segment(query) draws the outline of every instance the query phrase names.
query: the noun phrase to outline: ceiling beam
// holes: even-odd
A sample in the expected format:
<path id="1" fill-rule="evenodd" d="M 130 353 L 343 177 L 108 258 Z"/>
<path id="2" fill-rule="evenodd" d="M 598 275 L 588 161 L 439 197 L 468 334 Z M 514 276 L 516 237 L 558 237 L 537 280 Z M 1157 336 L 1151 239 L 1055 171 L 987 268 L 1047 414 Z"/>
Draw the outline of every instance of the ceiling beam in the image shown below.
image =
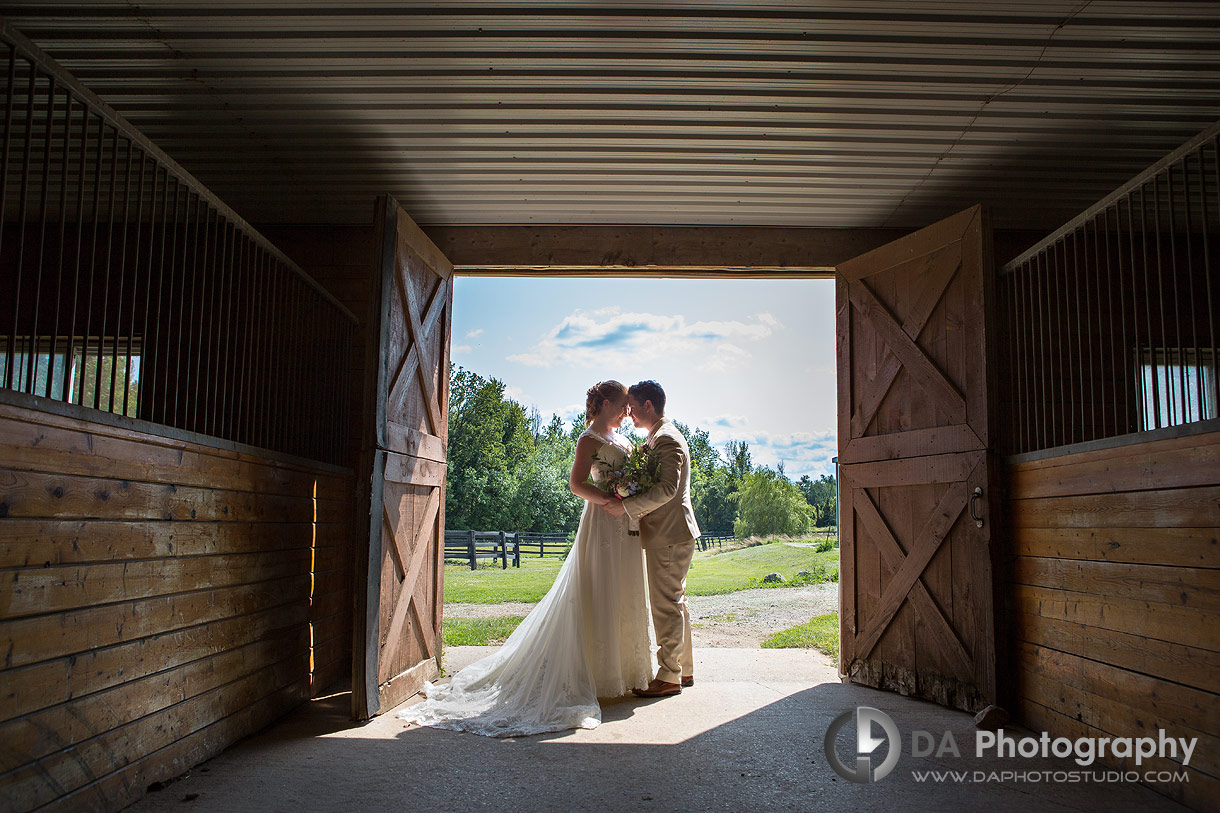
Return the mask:
<path id="1" fill-rule="evenodd" d="M 836 265 L 908 234 L 909 229 L 803 228 L 763 227 L 587 226 L 424 226 L 424 231 L 453 263 L 456 273 L 471 276 L 515 275 L 536 276 L 563 276 L 743 278 L 832 277 Z M 995 234 L 995 258 L 997 266 L 1037 241 L 1043 232 L 998 230 Z"/>
<path id="2" fill-rule="evenodd" d="M 907 229 L 851 229 L 756 227 L 588 226 L 425 226 L 427 234 L 454 264 L 455 272 L 469 275 L 622 276 L 666 276 L 779 278 L 795 276 L 832 276 L 835 265 L 906 234 Z"/>

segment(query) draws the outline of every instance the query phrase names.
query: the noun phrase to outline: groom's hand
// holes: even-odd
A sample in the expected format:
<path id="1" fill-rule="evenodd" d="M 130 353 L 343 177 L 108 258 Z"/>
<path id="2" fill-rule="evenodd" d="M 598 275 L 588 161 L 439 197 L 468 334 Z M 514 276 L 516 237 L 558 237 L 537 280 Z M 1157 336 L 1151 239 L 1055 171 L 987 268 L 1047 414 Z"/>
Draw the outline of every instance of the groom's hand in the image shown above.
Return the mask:
<path id="1" fill-rule="evenodd" d="M 611 516 L 621 516 L 626 513 L 621 501 L 615 499 L 603 507 Z"/>

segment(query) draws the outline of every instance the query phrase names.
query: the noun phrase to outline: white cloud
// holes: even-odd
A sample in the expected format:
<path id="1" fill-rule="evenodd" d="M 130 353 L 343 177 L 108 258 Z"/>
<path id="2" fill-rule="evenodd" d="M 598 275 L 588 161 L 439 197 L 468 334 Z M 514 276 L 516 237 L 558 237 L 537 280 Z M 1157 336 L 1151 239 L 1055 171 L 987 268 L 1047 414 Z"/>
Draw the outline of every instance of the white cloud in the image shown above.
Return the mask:
<path id="1" fill-rule="evenodd" d="M 711 417 L 706 419 L 707 423 L 714 427 L 731 428 L 745 427 L 749 421 L 746 416 L 725 414 Z"/>
<path id="2" fill-rule="evenodd" d="M 473 349 L 470 345 L 460 345 L 452 348 L 452 353 L 471 353 Z"/>
<path id="3" fill-rule="evenodd" d="M 720 344 L 712 348 L 696 368 L 706 372 L 725 372 L 732 368 L 739 367 L 751 358 L 752 354 L 740 347 L 730 344 Z"/>
<path id="4" fill-rule="evenodd" d="M 730 441 L 747 442 L 754 464 L 774 467 L 782 461 L 788 476 L 795 480 L 803 474 L 814 476 L 833 473 L 834 467 L 831 461 L 838 453 L 837 432 L 833 429 L 779 433 L 762 430 L 749 430 L 747 419 L 740 416 L 726 415 L 710 419 L 708 428 L 710 440 L 720 450 Z"/>
<path id="5" fill-rule="evenodd" d="M 745 363 L 752 354 L 740 344 L 766 339 L 781 324 L 769 313 L 755 314 L 750 321 L 718 320 L 688 322 L 685 316 L 679 314 L 670 316 L 640 312 L 623 312 L 618 307 L 589 311 L 578 309 L 563 319 L 528 351 L 508 356 L 508 360 L 530 366 L 550 367 L 557 364 L 568 366 L 612 366 L 643 362 L 666 356 L 698 356 L 700 370 L 720 372 Z"/>
<path id="6" fill-rule="evenodd" d="M 469 331 L 466 334 L 466 338 L 471 339 L 475 338 L 479 336 L 484 333 L 484 329 L 480 328 Z"/>

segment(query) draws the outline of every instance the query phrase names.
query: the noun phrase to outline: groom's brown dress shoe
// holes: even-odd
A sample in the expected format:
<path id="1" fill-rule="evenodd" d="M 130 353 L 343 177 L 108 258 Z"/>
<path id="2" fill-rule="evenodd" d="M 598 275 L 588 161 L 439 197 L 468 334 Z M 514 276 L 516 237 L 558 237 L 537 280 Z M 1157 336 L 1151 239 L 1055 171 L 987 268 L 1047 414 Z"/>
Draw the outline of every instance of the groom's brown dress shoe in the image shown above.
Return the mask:
<path id="1" fill-rule="evenodd" d="M 648 687 L 644 689 L 633 689 L 633 693 L 637 696 L 646 698 L 663 697 L 680 694 L 682 690 L 681 683 L 671 683 L 655 679 L 650 682 Z"/>
<path id="2" fill-rule="evenodd" d="M 681 676 L 681 687 L 688 688 L 694 685 L 694 680 L 693 676 Z"/>

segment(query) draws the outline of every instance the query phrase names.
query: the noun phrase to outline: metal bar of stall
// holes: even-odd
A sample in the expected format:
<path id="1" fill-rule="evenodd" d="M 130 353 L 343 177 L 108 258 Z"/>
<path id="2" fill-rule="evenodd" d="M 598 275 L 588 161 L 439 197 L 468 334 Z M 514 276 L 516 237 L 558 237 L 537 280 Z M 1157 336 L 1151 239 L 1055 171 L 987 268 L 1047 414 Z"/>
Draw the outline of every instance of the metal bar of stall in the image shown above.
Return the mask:
<path id="1" fill-rule="evenodd" d="M 1211 285 L 1212 270 L 1211 265 L 1211 254 L 1208 239 L 1208 198 L 1206 168 L 1202 159 L 1203 153 L 1201 149 L 1200 156 L 1201 218 L 1203 224 L 1201 250 L 1204 266 L 1205 299 L 1209 304 L 1208 310 L 1210 363 L 1213 371 L 1212 380 L 1212 394 L 1213 404 L 1220 407 L 1220 367 L 1218 362 L 1215 321 L 1216 300 L 1213 296 Z M 1212 139 L 1213 166 L 1216 176 L 1216 212 L 1220 223 L 1220 138 Z"/>
<path id="2" fill-rule="evenodd" d="M 1008 374 L 1004 383 L 1006 399 L 1009 405 L 1008 412 L 1014 417 L 1004 429 L 1002 442 L 1007 449 L 1016 450 L 1021 443 L 1023 424 L 1022 407 L 1018 393 L 1019 369 L 1020 325 L 1016 307 L 1014 291 L 1016 275 L 997 287 L 997 296 L 1000 307 L 1007 316 L 1007 321 L 1003 323 L 1004 337 L 1003 347 L 1008 351 L 1005 363 Z"/>
<path id="3" fill-rule="evenodd" d="M 1185 261 L 1185 282 L 1189 289 L 1188 304 L 1191 330 L 1189 346 L 1184 345 L 1183 350 L 1190 349 L 1192 353 L 1190 360 L 1194 373 L 1194 420 L 1201 420 L 1205 417 L 1202 396 L 1202 357 L 1200 353 L 1198 328 L 1195 301 L 1194 266 L 1194 254 L 1192 244 L 1191 192 L 1189 178 L 1189 162 L 1192 157 L 1199 157 L 1197 153 L 1184 156 L 1181 165 L 1182 171 L 1183 231 L 1186 256 Z M 1182 271 L 1175 262 L 1175 281 L 1180 276 Z M 1179 337 L 1183 326 L 1179 323 Z M 1184 371 L 1189 382 L 1189 373 Z M 1190 421 L 1190 414 L 1185 417 Z"/>
<path id="4" fill-rule="evenodd" d="M 1028 425 L 1025 442 L 1022 447 L 1021 452 L 1028 451 L 1035 447 L 1038 422 L 1037 386 L 1034 377 L 1034 372 L 1037 368 L 1037 345 L 1041 328 L 1035 316 L 1034 303 L 1036 280 L 1034 263 L 1031 261 L 1024 266 L 1023 275 L 1024 284 L 1021 288 L 1023 310 L 1026 315 L 1025 344 L 1023 350 L 1024 366 L 1022 384 Z"/>
<path id="5" fill-rule="evenodd" d="M 170 188 L 171 181 L 175 181 L 175 198 L 177 193 L 176 180 L 166 168 L 163 173 L 165 179 L 163 195 L 161 201 L 160 236 L 157 242 L 156 305 L 151 307 L 154 331 L 149 343 L 153 350 L 148 367 L 148 420 L 158 421 L 158 413 L 164 417 L 165 382 L 160 373 L 165 353 L 162 347 L 162 340 L 165 332 L 163 322 L 163 305 L 165 293 L 166 253 L 169 237 L 170 201 L 171 197 Z"/>
<path id="6" fill-rule="evenodd" d="M 1117 403 L 1116 392 L 1112 388 L 1115 371 L 1113 361 L 1113 304 L 1112 289 L 1105 283 L 1112 272 L 1107 264 L 1103 264 L 1102 257 L 1101 225 L 1096 218 L 1093 223 L 1093 240 L 1092 245 L 1094 274 L 1098 325 L 1098 332 L 1093 342 L 1098 355 L 1098 368 L 1102 373 L 1102 382 L 1109 382 L 1109 388 L 1104 384 L 1100 386 L 1104 400 L 1106 389 L 1110 389 L 1110 401 L 1112 405 Z M 1110 354 L 1109 374 L 1105 375 L 1105 353 L 1100 343 L 1110 336 L 1108 343 Z M 1113 423 L 1109 430 L 1094 428 L 1094 437 L 1105 437 L 1113 433 Z M 1103 427 L 1106 422 L 1105 406 L 1104 401 L 1100 408 Z M 1103 328 L 1103 311 L 1106 317 Z M 1105 218 L 1104 211 L 1098 217 Z"/>
<path id="7" fill-rule="evenodd" d="M 215 321 L 214 285 L 208 285 L 212 281 L 216 258 L 216 243 L 218 236 L 219 214 L 205 202 L 205 233 L 201 266 L 201 293 L 199 333 L 199 347 L 200 369 L 191 427 L 193 431 L 205 432 L 212 381 L 211 374 L 214 370 L 216 360 L 212 352 L 212 332 Z"/>
<path id="8" fill-rule="evenodd" d="M 1093 311 L 1090 287 L 1090 268 L 1096 266 L 1096 257 L 1090 264 L 1089 255 L 1088 229 L 1091 224 L 1095 229 L 1095 223 L 1091 222 L 1085 224 L 1080 234 L 1084 297 L 1082 303 L 1085 310 L 1085 326 L 1084 341 L 1088 349 L 1088 361 L 1089 421 L 1082 440 L 1090 440 L 1098 436 L 1098 429 L 1096 411 L 1096 383 L 1100 365 L 1094 366 L 1097 344 L 1093 330 Z M 1097 311 L 1100 322 L 1100 306 Z"/>
<path id="9" fill-rule="evenodd" d="M 141 149 L 139 175 L 137 183 L 137 200 L 135 226 L 135 239 L 132 261 L 132 278 L 129 323 L 127 336 L 128 362 L 124 373 L 123 414 L 130 416 L 133 412 L 130 400 L 130 393 L 133 376 L 132 353 L 134 345 L 139 285 L 140 252 L 142 241 L 144 204 L 145 198 L 145 180 L 148 161 L 148 155 Z M 145 354 L 145 345 L 141 337 L 140 362 L 137 378 L 137 392 L 143 390 L 143 378 Z M 138 414 L 138 395 L 136 405 Z"/>
<path id="10" fill-rule="evenodd" d="M 34 292 L 31 327 L 31 357 L 29 385 L 26 391 L 33 395 L 37 387 L 37 379 L 40 311 L 42 304 L 42 280 L 45 267 L 46 233 L 48 214 L 48 200 L 50 188 L 51 152 L 50 146 L 53 133 L 55 85 L 55 77 L 48 77 L 46 122 L 43 149 L 43 168 L 38 205 L 39 213 L 39 230 L 38 247 L 34 279 Z"/>
<path id="11" fill-rule="evenodd" d="M 247 400 L 249 444 L 261 445 L 261 427 L 265 420 L 261 398 L 263 363 L 263 337 L 266 321 L 267 293 L 265 289 L 265 277 L 262 258 L 256 245 L 251 247 L 248 263 L 250 270 L 250 289 L 252 294 L 250 298 L 249 369 L 249 391 Z"/>
<path id="12" fill-rule="evenodd" d="M 1040 413 L 1044 419 L 1040 425 L 1041 435 L 1040 448 L 1046 448 L 1053 445 L 1051 411 L 1053 394 L 1050 376 L 1049 350 L 1050 345 L 1049 296 L 1049 278 L 1046 273 L 1045 250 L 1034 255 L 1031 259 L 1038 271 L 1035 291 L 1038 296 L 1039 330 L 1039 366 Z"/>
<path id="13" fill-rule="evenodd" d="M 1074 432 L 1074 388 L 1070 379 L 1070 338 L 1067 326 L 1068 319 L 1066 299 L 1067 293 L 1066 266 L 1062 239 L 1052 245 L 1053 266 L 1056 282 L 1056 326 L 1058 333 L 1056 344 L 1059 349 L 1057 356 L 1056 377 L 1060 383 L 1061 394 L 1060 419 L 1060 434 L 1057 445 L 1065 445 L 1069 443 Z"/>
<path id="14" fill-rule="evenodd" d="M 301 363 L 304 352 L 302 341 L 295 341 L 287 348 L 288 360 L 291 413 L 296 420 L 291 422 L 286 422 L 285 448 L 297 453 L 303 454 L 299 441 L 299 429 L 305 413 L 304 405 L 306 394 L 304 390 L 304 379 L 301 368 Z M 305 335 L 305 328 L 308 324 L 304 307 L 305 293 L 303 286 L 298 282 L 294 282 L 291 299 L 293 303 L 294 323 L 293 335 L 300 337 Z M 298 426 L 298 434 L 293 434 L 293 425 Z"/>
<path id="15" fill-rule="evenodd" d="M 59 247 L 57 259 L 57 273 L 54 316 L 48 366 L 46 397 L 51 398 L 53 394 L 56 369 L 56 355 L 59 343 L 63 300 L 63 281 L 67 248 L 67 206 L 69 195 L 69 162 L 73 98 L 71 92 L 65 90 L 66 100 L 64 126 L 64 142 L 62 152 L 60 170 L 59 219 Z M 70 366 L 72 339 L 68 336 L 65 353 L 65 365 Z"/>
<path id="16" fill-rule="evenodd" d="M 119 131 L 113 128 L 110 160 L 111 170 L 109 189 L 107 241 L 103 291 L 102 296 L 101 325 L 99 329 L 97 369 L 95 373 L 94 396 L 94 409 L 101 409 L 101 391 L 102 387 L 104 348 L 108 324 L 114 237 L 114 216 L 116 201 Z M 111 370 L 117 365 L 117 349 L 111 358 Z"/>
<path id="17" fill-rule="evenodd" d="M 1014 296 L 1019 306 L 1020 322 L 1019 389 L 1024 419 L 1022 424 L 1021 451 L 1026 451 L 1032 445 L 1033 419 L 1033 405 L 1029 379 L 1032 369 L 1031 357 L 1033 324 L 1027 296 L 1030 286 L 1031 272 L 1028 266 L 1023 269 L 1014 286 Z"/>
<path id="18" fill-rule="evenodd" d="M 9 161 L 16 91 L 16 49 L 9 44 L 9 65 L 7 74 L 5 114 L 2 152 L 0 152 L 0 256 L 2 256 L 5 217 L 7 208 L 9 173 Z M 0 387 L 8 387 L 13 375 L 13 371 L 16 361 L 16 319 L 14 319 L 13 330 L 6 342 L 4 374 L 4 380 L 0 381 Z M 19 269 L 15 277 L 19 279 Z"/>
<path id="19" fill-rule="evenodd" d="M 1121 259 L 1111 255 L 1111 239 L 1110 212 L 1113 210 L 1117 216 L 1117 206 L 1104 209 L 1106 239 L 1104 240 L 1105 252 L 1105 263 L 1111 283 L 1108 287 L 1110 292 L 1107 298 L 1110 309 L 1110 349 L 1113 393 L 1113 431 L 1120 434 L 1127 431 L 1119 421 L 1118 408 L 1120 397 L 1126 402 L 1127 379 L 1125 373 L 1125 365 L 1120 369 L 1121 358 L 1127 345 L 1125 331 L 1126 324 L 1124 288 L 1121 283 L 1122 277 Z M 1120 325 L 1119 332 L 1122 336 L 1122 342 L 1118 345 L 1121 353 L 1115 354 L 1113 297 L 1116 289 L 1119 297 L 1119 313 Z"/>
<path id="20" fill-rule="evenodd" d="M 1161 331 L 1161 352 L 1165 360 L 1166 369 L 1165 376 L 1166 426 L 1174 425 L 1175 411 L 1173 389 L 1170 383 L 1172 374 L 1168 355 L 1170 346 L 1168 340 L 1168 325 L 1165 313 L 1165 305 L 1166 287 L 1164 281 L 1161 238 L 1160 174 L 1152 178 L 1153 190 L 1153 215 L 1155 223 L 1155 243 L 1158 301 Z M 1160 386 L 1160 376 L 1158 372 L 1154 377 L 1158 390 Z M 1154 370 L 1156 363 L 1154 355 Z"/>
<path id="21" fill-rule="evenodd" d="M 344 338 L 342 355 L 343 365 L 343 375 L 341 411 L 342 416 L 347 417 L 351 415 L 349 409 L 351 405 L 353 372 L 352 365 L 352 358 L 355 330 L 355 326 L 349 322 L 344 322 Z M 344 419 L 341 423 L 342 431 L 340 455 L 340 462 L 345 465 L 350 465 L 349 454 L 352 442 L 350 422 Z M 836 529 L 839 527 L 836 516 Z"/>
<path id="22" fill-rule="evenodd" d="M 219 379 L 219 400 L 221 421 L 218 432 L 221 436 L 229 437 L 228 431 L 235 428 L 234 409 L 229 396 L 233 389 L 231 385 L 231 366 L 236 364 L 236 319 L 234 311 L 236 289 L 235 284 L 238 271 L 238 244 L 240 240 L 240 233 L 235 224 L 226 222 L 226 288 L 222 295 L 222 303 L 224 307 L 223 346 L 221 353 L 221 373 Z"/>
<path id="23" fill-rule="evenodd" d="M 260 447 L 266 447 L 271 438 L 267 423 L 271 421 L 270 383 L 271 379 L 271 321 L 277 309 L 276 294 L 273 284 L 271 256 L 260 250 L 255 255 L 259 264 L 259 277 L 262 294 L 260 298 L 259 341 L 259 375 L 257 379 L 255 410 L 257 417 L 255 424 L 255 436 Z"/>
<path id="24" fill-rule="evenodd" d="M 216 341 L 214 353 L 214 385 L 210 390 L 212 418 L 209 434 L 222 436 L 224 423 L 223 414 L 226 388 L 224 384 L 227 364 L 224 355 L 227 344 L 228 310 L 227 286 L 231 255 L 232 230 L 230 222 L 218 212 L 217 221 L 218 240 L 216 261 L 219 271 L 216 286 Z"/>
<path id="25" fill-rule="evenodd" d="M 158 192 L 159 180 L 162 174 L 161 170 L 154 158 L 152 165 L 151 194 L 149 217 L 149 230 L 146 269 L 145 274 L 144 325 L 141 333 L 142 349 L 141 374 L 137 413 L 140 418 L 150 418 L 156 351 L 156 344 L 150 336 L 152 314 L 155 309 L 153 297 L 153 285 L 155 258 L 157 252 L 156 237 L 157 220 L 156 212 L 159 199 Z M 167 187 L 169 173 L 165 173 Z"/>
<path id="26" fill-rule="evenodd" d="M 1159 383 L 1156 368 L 1156 357 L 1152 342 L 1153 327 L 1151 304 L 1151 286 L 1149 272 L 1147 214 L 1147 205 L 1145 189 L 1140 187 L 1141 263 L 1144 274 L 1144 297 L 1148 345 L 1151 354 L 1152 380 L 1151 392 L 1153 403 L 1153 428 L 1159 428 L 1161 420 Z M 1145 381 L 1143 370 L 1143 352 L 1141 347 L 1137 367 L 1141 382 Z"/>
<path id="27" fill-rule="evenodd" d="M 24 277 L 24 263 L 26 230 L 25 225 L 27 221 L 29 177 L 33 137 L 34 109 L 34 100 L 36 88 L 36 71 L 31 65 L 26 108 L 27 110 L 25 136 L 22 164 L 22 176 L 18 222 L 18 244 L 15 271 L 15 290 L 13 300 L 13 325 L 10 343 L 15 347 L 20 322 L 22 285 Z M 20 389 L 24 386 L 20 383 L 21 373 L 14 363 L 14 369 L 9 377 L 12 382 L 12 389 Z M 32 367 L 36 358 L 36 349 L 31 336 L 30 347 L 27 355 L 32 359 L 23 366 Z"/>
<path id="28" fill-rule="evenodd" d="M 254 312 L 255 280 L 251 267 L 251 255 L 250 244 L 243 233 L 241 236 L 238 267 L 240 275 L 238 301 L 242 303 L 244 320 L 244 324 L 238 327 L 239 334 L 238 341 L 240 357 L 236 371 L 239 383 L 239 390 L 234 402 L 237 412 L 237 439 L 246 443 L 251 443 L 252 415 L 250 407 L 250 398 L 253 388 L 252 380 L 254 343 L 253 339 L 254 325 Z"/>
<path id="29" fill-rule="evenodd" d="M 1178 280 L 1179 268 L 1177 255 L 1176 210 L 1173 177 L 1173 164 L 1166 168 L 1168 238 L 1170 255 L 1169 262 L 1173 293 L 1173 317 L 1176 351 L 1176 361 L 1169 369 L 1176 371 L 1179 387 L 1178 398 L 1180 415 L 1175 414 L 1174 424 L 1189 422 L 1189 406 L 1187 399 L 1186 361 L 1182 339 L 1183 320 L 1179 311 L 1180 295 Z M 1158 236 L 1160 231 L 1158 217 Z"/>
<path id="30" fill-rule="evenodd" d="M 328 391 L 329 413 L 325 426 L 338 427 L 341 423 L 337 395 L 340 383 L 337 378 L 341 366 L 337 357 L 338 335 L 339 322 L 327 313 L 328 338 L 325 356 L 329 381 Z M 339 435 L 338 431 L 332 431 L 323 433 L 327 441 L 326 459 L 334 462 L 337 458 L 337 442 Z"/>
<path id="31" fill-rule="evenodd" d="M 85 395 L 90 341 L 92 336 L 94 306 L 95 296 L 94 292 L 97 272 L 98 256 L 98 225 L 101 203 L 102 171 L 105 135 L 104 120 L 98 118 L 99 127 L 94 172 L 94 197 L 91 215 L 91 229 L 89 271 L 89 293 L 85 302 L 86 317 L 85 324 L 85 331 L 82 338 L 80 368 L 80 389 L 78 404 L 85 406 Z"/>
<path id="32" fill-rule="evenodd" d="M 87 158 L 89 150 L 89 134 L 91 119 L 87 105 L 82 104 L 80 155 L 77 177 L 77 185 L 78 193 L 76 211 L 77 222 L 72 292 L 72 305 L 70 310 L 69 329 L 66 335 L 67 347 L 65 354 L 64 378 L 62 388 L 64 401 L 70 403 L 74 376 L 74 364 L 82 256 L 84 240 L 84 225 L 85 219 Z"/>
<path id="33" fill-rule="evenodd" d="M 179 412 L 182 381 L 181 370 L 181 359 L 182 319 L 187 278 L 185 271 L 185 253 L 187 249 L 186 239 L 190 226 L 189 222 L 191 189 L 187 187 L 177 191 L 184 194 L 180 205 L 176 193 L 174 206 L 172 255 L 173 259 L 171 268 L 169 306 L 171 317 L 176 303 L 178 312 L 177 317 L 171 324 L 171 330 L 167 340 L 173 338 L 175 347 L 173 353 L 167 352 L 166 379 L 171 380 L 169 365 L 172 360 L 174 366 L 172 410 L 166 423 L 173 426 L 182 426 Z M 175 297 L 175 282 L 181 282 L 177 286 L 177 294 Z M 179 240 L 181 236 L 182 247 L 179 253 Z M 179 223 L 179 210 L 183 221 Z M 171 403 L 167 393 L 167 406 Z"/>
<path id="34" fill-rule="evenodd" d="M 269 433 L 269 445 L 279 449 L 283 448 L 281 433 L 285 412 L 283 355 L 281 343 L 287 338 L 291 341 L 293 336 L 286 328 L 286 318 L 288 314 L 286 299 L 287 285 L 287 269 L 273 257 L 269 259 L 273 266 L 275 278 L 274 299 L 279 304 L 271 344 L 272 372 L 272 406 L 268 429 Z"/>
<path id="35" fill-rule="evenodd" d="M 130 229 L 131 172 L 134 147 L 130 139 L 125 139 L 126 151 L 125 155 L 122 230 L 120 269 L 116 298 L 117 306 L 114 335 L 112 345 L 112 354 L 116 361 L 111 368 L 110 393 L 108 411 L 115 412 L 118 367 L 117 362 L 119 343 L 122 332 L 124 294 L 128 272 L 127 251 Z M 124 349 L 124 371 L 129 370 L 132 356 L 131 345 L 127 344 Z M 126 413 L 125 407 L 122 414 Z"/>
<path id="36" fill-rule="evenodd" d="M 269 316 L 266 341 L 265 394 L 266 410 L 264 444 L 271 448 L 278 448 L 275 439 L 275 425 L 282 407 L 279 401 L 278 374 L 279 368 L 276 362 L 276 342 L 283 334 L 279 320 L 283 313 L 282 287 L 283 266 L 268 254 L 264 257 L 268 268 L 269 288 L 269 301 L 272 306 Z"/>
<path id="37" fill-rule="evenodd" d="M 202 277 L 199 265 L 199 257 L 201 250 L 200 221 L 208 215 L 206 204 L 199 195 L 195 194 L 193 223 L 194 229 L 191 239 L 190 266 L 188 271 L 184 260 L 184 272 L 190 281 L 190 308 L 185 320 L 185 328 L 187 335 L 186 354 L 191 363 L 185 365 L 182 384 L 186 396 L 180 420 L 183 428 L 194 430 L 194 409 L 197 397 L 195 390 L 198 384 L 197 372 L 203 362 L 202 354 L 198 352 L 195 339 L 195 314 L 197 302 L 201 295 Z"/>
<path id="38" fill-rule="evenodd" d="M 164 330 L 164 353 L 160 356 L 163 372 L 160 377 L 164 390 L 161 401 L 162 407 L 161 423 L 168 425 L 175 425 L 175 413 L 170 409 L 176 406 L 178 381 L 171 373 L 174 337 L 178 332 L 175 328 L 173 317 L 177 279 L 179 275 L 178 251 L 179 233 L 180 198 L 183 192 L 183 185 L 179 178 L 174 178 L 174 193 L 172 201 L 170 219 L 167 225 L 169 236 L 168 267 L 167 271 L 168 283 L 164 304 L 164 316 L 159 308 L 158 323 Z"/>
<path id="39" fill-rule="evenodd" d="M 1073 285 L 1069 287 L 1069 297 L 1073 294 L 1075 298 L 1067 309 L 1074 324 L 1071 329 L 1076 339 L 1077 368 L 1071 379 L 1074 385 L 1078 382 L 1080 397 L 1080 430 L 1073 433 L 1073 443 L 1085 440 L 1087 436 L 1085 382 L 1086 369 L 1084 353 L 1085 338 L 1082 311 L 1087 307 L 1085 303 L 1087 298 L 1081 295 L 1081 278 L 1082 274 L 1079 247 L 1079 230 L 1069 235 L 1071 242 L 1070 265 Z M 1065 237 L 1065 254 L 1067 253 L 1067 237 Z M 1065 255 L 1065 265 L 1070 261 Z"/>

